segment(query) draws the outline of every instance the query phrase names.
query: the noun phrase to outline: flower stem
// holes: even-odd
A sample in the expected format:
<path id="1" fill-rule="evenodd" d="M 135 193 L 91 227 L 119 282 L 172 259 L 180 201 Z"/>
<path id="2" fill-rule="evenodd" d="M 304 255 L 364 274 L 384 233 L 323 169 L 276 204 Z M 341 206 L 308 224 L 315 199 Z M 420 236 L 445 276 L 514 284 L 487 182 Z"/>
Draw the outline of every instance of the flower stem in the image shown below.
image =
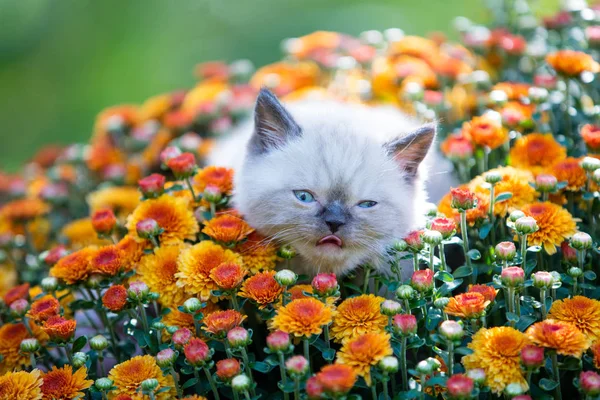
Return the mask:
<path id="1" fill-rule="evenodd" d="M 37 368 L 37 364 L 36 359 L 34 352 L 31 352 L 30 355 L 30 361 L 32 369 L 32 370 Z"/>
<path id="2" fill-rule="evenodd" d="M 73 362 L 72 350 L 69 345 L 65 344 L 64 346 L 68 361 L 72 366 Z"/>
<path id="3" fill-rule="evenodd" d="M 209 383 L 214 396 L 215 400 L 220 400 L 219 394 L 213 379 L 207 367 L 203 367 L 206 377 Z"/>
<path id="4" fill-rule="evenodd" d="M 149 332 L 149 327 L 145 309 L 143 304 L 141 303 L 142 302 L 138 303 L 138 308 L 140 315 L 141 320 L 142 322 L 142 326 L 145 332 Z"/>
<path id="5" fill-rule="evenodd" d="M 216 206 L 214 202 L 210 202 L 210 208 L 211 218 L 214 218 L 216 214 Z"/>
<path id="6" fill-rule="evenodd" d="M 408 299 L 403 299 L 405 311 L 407 314 L 411 314 L 411 312 L 410 303 Z"/>
<path id="7" fill-rule="evenodd" d="M 296 400 L 300 400 L 300 384 L 299 377 L 295 377 L 294 380 L 294 399 Z"/>
<path id="8" fill-rule="evenodd" d="M 188 176 L 185 180 L 189 190 L 192 196 L 194 202 L 196 202 L 200 199 L 197 198 L 189 177 Z"/>
<path id="9" fill-rule="evenodd" d="M 413 263 L 414 271 L 418 271 L 419 269 L 419 263 L 418 256 L 418 252 L 414 251 L 416 252 L 413 252 Z"/>
<path id="10" fill-rule="evenodd" d="M 326 343 L 328 349 L 329 347 L 330 349 L 330 343 L 329 330 L 329 326 L 327 325 L 325 325 L 323 329 L 324 333 L 324 339 Z"/>
<path id="11" fill-rule="evenodd" d="M 239 312 L 240 310 L 239 305 L 237 300 L 237 296 L 235 292 L 232 292 L 231 296 L 231 300 L 233 308 L 237 311 Z"/>
<path id="12" fill-rule="evenodd" d="M 425 399 L 425 387 L 426 375 L 424 374 L 420 374 L 420 385 L 421 387 L 420 399 L 423 400 Z"/>
<path id="13" fill-rule="evenodd" d="M 442 241 L 439 246 L 439 250 L 441 265 L 439 269 L 442 271 L 444 271 L 447 269 L 446 264 L 445 252 L 444 248 L 444 244 Z"/>
<path id="14" fill-rule="evenodd" d="M 521 243 L 521 247 L 522 267 L 524 271 L 526 267 L 527 245 L 527 235 L 521 235 L 520 238 Z"/>
<path id="15" fill-rule="evenodd" d="M 255 393 L 255 388 L 254 379 L 252 374 L 252 370 L 250 364 L 249 358 L 246 350 L 245 347 L 241 347 L 240 350 L 244 364 L 245 365 L 246 373 L 250 379 L 251 385 L 251 390 L 250 388 L 253 398 L 256 394 Z"/>
<path id="16" fill-rule="evenodd" d="M 450 340 L 449 339 L 447 343 L 448 347 L 448 365 L 447 365 L 449 377 L 453 375 L 454 365 L 454 343 Z"/>
<path id="17" fill-rule="evenodd" d="M 540 289 L 540 296 L 541 306 L 542 320 L 545 320 L 547 315 L 546 298 L 546 290 L 544 289 Z"/>
<path id="18" fill-rule="evenodd" d="M 407 347 L 406 349 L 407 343 L 407 337 L 403 335 L 402 339 L 401 358 L 402 384 L 402 390 L 404 391 L 408 391 L 408 385 L 407 364 L 407 359 L 406 355 Z M 421 383 L 424 384 L 424 382 Z"/>
<path id="19" fill-rule="evenodd" d="M 177 375 L 173 367 L 171 365 L 170 372 L 171 376 L 172 376 L 177 393 L 178 397 L 182 399 L 183 393 L 179 384 L 178 376 Z"/>
<path id="20" fill-rule="evenodd" d="M 460 214 L 461 236 L 462 234 L 463 245 L 465 260 L 467 267 L 471 268 L 471 260 L 468 254 L 469 250 L 468 235 L 467 228 L 466 211 L 461 209 Z M 474 274 L 471 274 L 471 283 L 474 284 L 475 282 L 475 278 Z"/>
<path id="21" fill-rule="evenodd" d="M 520 296 L 518 290 L 515 293 L 515 311 L 518 317 L 521 317 L 521 311 L 520 300 Z"/>
<path id="22" fill-rule="evenodd" d="M 515 297 L 514 292 L 514 288 L 510 287 L 506 289 L 508 294 L 506 301 L 507 299 L 507 304 L 508 312 L 510 313 L 514 313 L 514 301 Z M 514 327 L 514 320 L 510 322 L 511 327 Z"/>
<path id="23" fill-rule="evenodd" d="M 310 361 L 310 352 L 309 347 L 310 345 L 308 336 L 303 339 L 303 344 L 304 356 L 309 362 L 309 368 L 312 369 L 311 367 L 310 367 L 312 363 Z"/>
<path id="24" fill-rule="evenodd" d="M 555 351 L 553 351 L 551 355 L 553 373 L 557 386 L 555 389 L 555 399 L 560 400 L 562 400 L 561 386 L 560 382 L 560 378 L 558 364 L 557 355 Z"/>
<path id="25" fill-rule="evenodd" d="M 376 383 L 377 382 L 373 381 L 371 386 L 371 390 L 372 398 L 373 400 L 377 400 L 377 396 Z"/>
<path id="26" fill-rule="evenodd" d="M 363 286 L 363 294 L 366 294 L 367 292 L 370 278 L 371 268 L 372 267 L 368 266 L 366 268 L 364 281 Z"/>
<path id="27" fill-rule="evenodd" d="M 282 383 L 284 387 L 286 386 L 287 382 L 287 378 L 285 368 L 285 361 L 283 353 L 280 351 L 279 353 L 278 351 L 279 361 L 280 371 Z M 285 390 L 283 394 L 284 400 L 288 400 L 289 399 L 289 395 Z"/>

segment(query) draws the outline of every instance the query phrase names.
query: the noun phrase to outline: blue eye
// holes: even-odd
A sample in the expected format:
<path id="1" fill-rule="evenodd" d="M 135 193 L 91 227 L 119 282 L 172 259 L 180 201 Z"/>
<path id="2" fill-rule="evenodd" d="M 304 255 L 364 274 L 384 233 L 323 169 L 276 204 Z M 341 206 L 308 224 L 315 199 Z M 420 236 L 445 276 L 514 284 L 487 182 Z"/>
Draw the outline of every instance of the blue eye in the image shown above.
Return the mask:
<path id="1" fill-rule="evenodd" d="M 368 200 L 367 201 L 363 201 L 359 203 L 358 202 L 358 207 L 363 208 L 371 208 L 378 204 L 377 202 Z"/>
<path id="2" fill-rule="evenodd" d="M 302 202 L 305 203 L 310 203 L 315 201 L 314 197 L 310 192 L 302 190 L 294 190 L 293 192 L 296 198 Z"/>

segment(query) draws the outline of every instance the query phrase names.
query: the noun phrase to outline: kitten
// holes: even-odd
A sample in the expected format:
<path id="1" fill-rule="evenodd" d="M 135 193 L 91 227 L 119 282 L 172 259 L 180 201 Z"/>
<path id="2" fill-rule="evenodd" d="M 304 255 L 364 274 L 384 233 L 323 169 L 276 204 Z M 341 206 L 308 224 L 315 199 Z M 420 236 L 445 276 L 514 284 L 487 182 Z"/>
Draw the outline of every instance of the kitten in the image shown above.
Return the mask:
<path id="1" fill-rule="evenodd" d="M 328 271 L 342 276 L 366 262 L 383 272 L 388 272 L 387 249 L 396 239 L 401 238 L 411 230 L 422 227 L 426 196 L 423 189 L 424 173 L 421 164 L 435 139 L 435 124 L 422 125 L 391 107 L 372 107 L 329 100 L 308 100 L 282 105 L 270 91 L 262 89 L 257 97 L 254 119 L 217 145 L 209 160 L 210 164 L 230 166 L 236 169 L 234 205 L 245 217 L 249 224 L 268 237 L 282 244 L 289 244 L 298 251 L 305 271 L 311 274 Z"/>

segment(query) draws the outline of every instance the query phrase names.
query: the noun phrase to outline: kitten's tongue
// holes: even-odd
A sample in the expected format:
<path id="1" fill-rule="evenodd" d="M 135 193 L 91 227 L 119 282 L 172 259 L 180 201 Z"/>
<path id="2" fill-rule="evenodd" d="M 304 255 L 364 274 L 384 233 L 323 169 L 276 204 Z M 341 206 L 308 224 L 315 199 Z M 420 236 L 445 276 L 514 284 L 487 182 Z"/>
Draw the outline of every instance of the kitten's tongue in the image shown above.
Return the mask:
<path id="1" fill-rule="evenodd" d="M 328 244 L 334 245 L 339 247 L 341 248 L 343 244 L 343 242 L 338 236 L 334 235 L 329 235 L 322 238 L 317 242 L 317 246 Z"/>

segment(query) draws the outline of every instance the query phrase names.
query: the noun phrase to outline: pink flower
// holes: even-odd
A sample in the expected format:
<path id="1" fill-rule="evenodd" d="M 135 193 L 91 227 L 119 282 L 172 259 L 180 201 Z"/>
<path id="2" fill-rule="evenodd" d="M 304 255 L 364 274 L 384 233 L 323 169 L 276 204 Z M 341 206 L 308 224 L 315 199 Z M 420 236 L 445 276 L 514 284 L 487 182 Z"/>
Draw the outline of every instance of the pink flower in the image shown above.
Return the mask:
<path id="1" fill-rule="evenodd" d="M 415 271 L 412 276 L 411 281 L 411 285 L 417 290 L 421 292 L 427 292 L 433 288 L 433 280 L 434 274 L 431 269 L 425 269 L 423 270 Z"/>
<path id="2" fill-rule="evenodd" d="M 301 355 L 297 355 L 288 359 L 285 363 L 286 370 L 292 375 L 304 375 L 308 371 L 309 363 L 305 357 Z"/>
<path id="3" fill-rule="evenodd" d="M 463 210 L 467 210 L 471 209 L 475 207 L 475 194 L 467 189 L 455 188 L 451 188 L 451 207 L 456 209 Z"/>
<path id="4" fill-rule="evenodd" d="M 523 284 L 524 280 L 524 270 L 520 267 L 513 266 L 515 267 L 508 267 L 504 269 L 501 274 L 501 280 L 503 284 L 508 287 L 515 287 Z"/>
<path id="5" fill-rule="evenodd" d="M 516 247 L 513 242 L 506 241 L 497 244 L 495 248 L 497 258 L 502 261 L 505 260 L 510 261 L 515 258 L 516 252 Z"/>
<path id="6" fill-rule="evenodd" d="M 202 340 L 197 338 L 192 338 L 184 348 L 184 354 L 186 359 L 191 365 L 196 366 L 201 366 L 205 364 L 211 357 L 211 353 L 209 348 L 207 344 Z"/>
<path id="7" fill-rule="evenodd" d="M 188 177 L 192 175 L 195 171 L 197 167 L 196 162 L 195 156 L 191 153 L 183 153 L 175 157 L 170 158 L 166 163 L 166 164 L 172 171 L 175 176 L 179 179 L 183 179 Z"/>
<path id="8" fill-rule="evenodd" d="M 417 330 L 417 321 L 415 316 L 410 314 L 398 314 L 393 317 L 392 324 L 393 328 L 396 333 L 403 336 L 408 336 L 416 334 Z"/>
<path id="9" fill-rule="evenodd" d="M 583 393 L 589 396 L 596 396 L 600 394 L 600 376 L 596 372 L 590 371 L 585 371 L 580 374 L 579 382 L 581 389 Z"/>
<path id="10" fill-rule="evenodd" d="M 312 283 L 312 287 L 315 293 L 320 296 L 325 297 L 331 295 L 336 292 L 338 288 L 338 284 L 337 279 L 335 274 L 331 273 L 319 273 L 313 278 Z"/>
<path id="11" fill-rule="evenodd" d="M 164 191 L 164 185 L 166 180 L 164 176 L 158 173 L 154 173 L 138 181 L 138 185 L 142 194 L 146 197 L 157 197 L 161 195 Z"/>
<path id="12" fill-rule="evenodd" d="M 444 239 L 448 239 L 455 233 L 456 227 L 456 222 L 452 219 L 441 217 L 439 217 L 434 219 L 431 223 L 430 229 L 441 233 Z"/>
<path id="13" fill-rule="evenodd" d="M 323 393 L 323 388 L 321 384 L 317 379 L 316 376 L 312 376 L 314 377 L 309 378 L 306 383 L 306 392 L 307 394 L 309 399 L 319 399 Z"/>
<path id="14" fill-rule="evenodd" d="M 463 374 L 454 374 L 447 380 L 446 385 L 450 398 L 455 399 L 467 399 L 471 398 L 471 393 L 474 388 L 474 383 L 472 379 Z"/>
<path id="15" fill-rule="evenodd" d="M 187 328 L 181 328 L 176 331 L 173 334 L 171 339 L 174 345 L 182 347 L 186 345 L 190 340 L 193 336 L 191 331 Z"/>
<path id="16" fill-rule="evenodd" d="M 160 154 L 160 159 L 163 164 L 166 165 L 169 160 L 182 154 L 181 150 L 178 148 L 173 146 L 169 146 L 164 149 Z"/>
<path id="17" fill-rule="evenodd" d="M 422 230 L 417 230 L 419 231 L 413 231 L 408 234 L 404 239 L 407 244 L 411 250 L 412 251 L 417 252 L 423 249 L 424 248 L 424 244 L 422 240 L 422 236 L 423 232 Z"/>
<path id="18" fill-rule="evenodd" d="M 286 351 L 291 344 L 290 337 L 288 333 L 287 333 L 280 330 L 273 332 L 266 337 L 267 346 L 270 350 L 274 352 L 281 351 Z"/>
<path id="19" fill-rule="evenodd" d="M 544 192 L 553 192 L 556 188 L 558 182 L 556 177 L 552 175 L 548 174 L 539 174 L 535 179 L 536 187 L 539 191 Z"/>
<path id="20" fill-rule="evenodd" d="M 248 344 L 250 340 L 249 333 L 245 328 L 241 327 L 236 327 L 232 329 L 227 333 L 227 338 L 228 342 L 231 346 L 235 348 L 244 346 Z"/>
<path id="21" fill-rule="evenodd" d="M 520 356 L 523 365 L 528 368 L 535 369 L 540 367 L 544 364 L 545 358 L 544 352 L 544 348 L 533 345 L 527 345 L 522 348 Z"/>

